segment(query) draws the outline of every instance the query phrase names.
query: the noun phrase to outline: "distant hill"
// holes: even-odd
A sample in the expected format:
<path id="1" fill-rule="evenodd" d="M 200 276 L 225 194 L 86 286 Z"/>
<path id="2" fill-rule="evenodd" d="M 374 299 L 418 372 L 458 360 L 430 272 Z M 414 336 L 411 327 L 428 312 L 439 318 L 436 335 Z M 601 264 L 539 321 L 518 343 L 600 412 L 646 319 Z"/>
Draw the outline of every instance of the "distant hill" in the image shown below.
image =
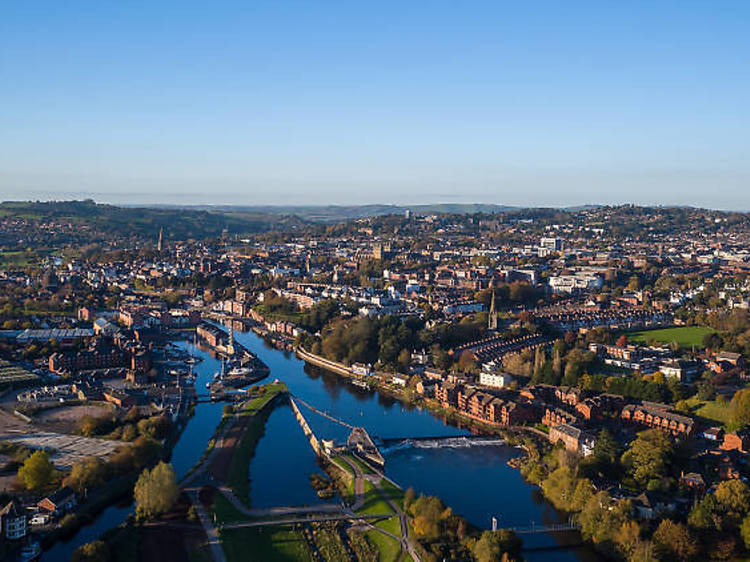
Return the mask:
<path id="1" fill-rule="evenodd" d="M 77 201 L 23 202 L 0 202 L 0 217 L 17 217 L 30 220 L 49 221 L 54 220 L 84 225 L 93 230 L 127 237 L 133 235 L 155 240 L 159 229 L 163 227 L 165 238 L 182 240 L 190 238 L 197 239 L 220 236 L 225 228 L 231 234 L 249 234 L 277 229 L 281 230 L 304 225 L 304 221 L 297 217 L 281 217 L 277 214 L 262 213 L 230 208 L 225 210 L 215 209 L 181 208 L 125 207 L 96 203 L 91 200 Z"/>
<path id="2" fill-rule="evenodd" d="M 334 205 L 285 206 L 280 205 L 240 206 L 218 205 L 220 206 L 202 205 L 188 206 L 166 205 L 154 206 L 160 209 L 188 209 L 230 213 L 249 213 L 270 215 L 295 216 L 307 221 L 320 222 L 334 222 L 393 214 L 403 214 L 407 209 L 416 214 L 444 214 L 505 213 L 520 209 L 520 207 L 480 203 L 474 204 L 444 203 L 442 204 L 403 205 L 392 205 L 378 204 L 342 206 Z"/>

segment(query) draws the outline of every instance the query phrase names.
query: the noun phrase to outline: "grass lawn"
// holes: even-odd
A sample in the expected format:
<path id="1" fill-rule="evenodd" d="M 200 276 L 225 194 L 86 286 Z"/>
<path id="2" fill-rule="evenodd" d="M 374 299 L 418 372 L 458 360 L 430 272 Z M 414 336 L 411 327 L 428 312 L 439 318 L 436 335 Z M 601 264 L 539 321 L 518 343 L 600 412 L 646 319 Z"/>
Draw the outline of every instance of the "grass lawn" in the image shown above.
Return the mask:
<path id="1" fill-rule="evenodd" d="M 267 529 L 251 528 L 241 528 L 221 531 L 222 546 L 228 562 L 243 561 L 274 562 L 306 562 L 313 559 L 312 554 L 301 530 L 286 528 L 271 528 Z"/>
<path id="2" fill-rule="evenodd" d="M 394 513 L 390 506 L 371 482 L 364 480 L 364 502 L 362 508 L 358 510 L 358 513 L 363 514 L 369 514 L 373 515 L 380 514 L 385 514 Z"/>
<path id="3" fill-rule="evenodd" d="M 339 458 L 335 457 L 330 460 L 335 464 L 344 470 L 352 477 L 356 476 L 354 470 L 348 463 Z"/>
<path id="4" fill-rule="evenodd" d="M 401 536 L 400 523 L 399 519 L 396 515 L 392 517 L 375 523 L 376 526 L 396 536 Z"/>
<path id="5" fill-rule="evenodd" d="M 357 464 L 364 474 L 374 474 L 374 470 L 366 463 L 352 454 L 346 455 L 346 458 Z"/>
<path id="6" fill-rule="evenodd" d="M 217 491 L 214 495 L 212 510 L 215 515 L 215 519 L 218 524 L 222 524 L 227 523 L 247 520 L 248 518 L 234 507 L 224 496 L 223 494 Z"/>
<path id="7" fill-rule="evenodd" d="M 729 402 L 709 401 L 704 401 L 698 400 L 695 396 L 686 400 L 690 408 L 692 414 L 706 419 L 714 421 L 720 424 L 725 424 L 729 421 L 730 413 Z"/>
<path id="8" fill-rule="evenodd" d="M 381 482 L 381 487 L 384 494 L 395 504 L 403 511 L 404 507 L 404 492 L 396 486 L 386 479 L 384 478 Z"/>
<path id="9" fill-rule="evenodd" d="M 251 399 L 243 408 L 239 415 L 244 416 L 251 416 L 256 414 L 271 400 L 280 392 L 284 392 L 288 390 L 285 384 L 281 383 L 274 384 L 273 383 L 262 386 L 262 393 L 259 395 Z"/>
<path id="10" fill-rule="evenodd" d="M 368 541 L 376 547 L 379 555 L 379 562 L 398 562 L 401 552 L 401 545 L 394 539 L 374 530 L 369 530 L 364 533 Z"/>
<path id="11" fill-rule="evenodd" d="M 631 332 L 627 333 L 629 341 L 637 343 L 645 343 L 651 340 L 665 344 L 669 344 L 675 342 L 682 347 L 689 348 L 694 346 L 697 347 L 702 347 L 702 341 L 705 335 L 715 332 L 715 330 L 711 328 L 703 326 L 687 326 L 671 328 L 650 330 Z"/>

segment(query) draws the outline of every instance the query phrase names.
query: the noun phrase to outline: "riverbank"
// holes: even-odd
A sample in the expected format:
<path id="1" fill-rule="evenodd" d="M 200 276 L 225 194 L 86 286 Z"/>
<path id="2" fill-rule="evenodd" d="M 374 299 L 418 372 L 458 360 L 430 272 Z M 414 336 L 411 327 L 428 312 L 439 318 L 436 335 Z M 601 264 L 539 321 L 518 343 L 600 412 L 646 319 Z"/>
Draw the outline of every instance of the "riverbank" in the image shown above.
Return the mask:
<path id="1" fill-rule="evenodd" d="M 544 496 L 544 491 L 538 484 L 527 479 L 520 469 L 528 461 L 529 449 L 540 450 L 548 450 L 550 446 L 547 434 L 534 427 L 526 426 L 498 426 L 486 424 L 476 419 L 465 416 L 453 408 L 444 408 L 434 400 L 381 383 L 376 383 L 375 377 L 367 378 L 373 383 L 369 386 L 380 395 L 386 395 L 409 407 L 423 408 L 442 419 L 447 423 L 451 423 L 475 433 L 500 435 L 507 444 L 522 450 L 522 457 L 514 456 L 503 462 L 515 472 L 520 480 L 534 489 L 536 494 L 542 497 L 552 505 L 551 499 Z M 296 355 L 307 363 L 346 380 L 360 378 L 344 365 L 313 356 L 304 351 Z M 564 537 L 560 537 L 562 544 L 572 547 L 579 545 L 587 545 L 582 556 L 586 559 L 596 559 L 596 555 L 589 551 L 593 543 L 586 543 L 578 533 L 569 533 Z M 568 519 L 569 513 L 560 513 L 552 518 L 552 523 Z M 552 549 L 556 547 L 544 547 Z"/>

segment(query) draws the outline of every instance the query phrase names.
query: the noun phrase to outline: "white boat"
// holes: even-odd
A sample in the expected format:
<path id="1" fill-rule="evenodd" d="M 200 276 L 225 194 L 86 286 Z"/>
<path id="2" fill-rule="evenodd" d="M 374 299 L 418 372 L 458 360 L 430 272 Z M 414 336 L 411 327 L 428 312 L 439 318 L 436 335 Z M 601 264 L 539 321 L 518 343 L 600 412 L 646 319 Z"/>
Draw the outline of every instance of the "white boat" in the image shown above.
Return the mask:
<path id="1" fill-rule="evenodd" d="M 254 371 L 248 367 L 234 367 L 226 373 L 230 376 L 245 376 L 249 375 Z"/>

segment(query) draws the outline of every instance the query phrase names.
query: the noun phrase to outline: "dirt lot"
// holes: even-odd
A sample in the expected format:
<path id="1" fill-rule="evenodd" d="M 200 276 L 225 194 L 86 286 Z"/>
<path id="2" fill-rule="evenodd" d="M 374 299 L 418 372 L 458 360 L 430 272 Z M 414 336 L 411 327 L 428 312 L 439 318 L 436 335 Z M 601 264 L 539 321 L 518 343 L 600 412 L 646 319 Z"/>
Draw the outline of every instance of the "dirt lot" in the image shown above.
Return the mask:
<path id="1" fill-rule="evenodd" d="M 222 442 L 217 443 L 214 456 L 209 469 L 216 479 L 222 482 L 226 482 L 229 474 L 229 470 L 236 447 L 252 418 L 249 416 L 243 416 L 235 422 L 226 434 Z"/>
<path id="2" fill-rule="evenodd" d="M 33 418 L 39 423 L 64 423 L 73 425 L 84 416 L 100 417 L 112 412 L 112 408 L 103 404 L 89 404 L 77 406 L 65 406 L 58 408 L 52 408 L 39 413 Z"/>

